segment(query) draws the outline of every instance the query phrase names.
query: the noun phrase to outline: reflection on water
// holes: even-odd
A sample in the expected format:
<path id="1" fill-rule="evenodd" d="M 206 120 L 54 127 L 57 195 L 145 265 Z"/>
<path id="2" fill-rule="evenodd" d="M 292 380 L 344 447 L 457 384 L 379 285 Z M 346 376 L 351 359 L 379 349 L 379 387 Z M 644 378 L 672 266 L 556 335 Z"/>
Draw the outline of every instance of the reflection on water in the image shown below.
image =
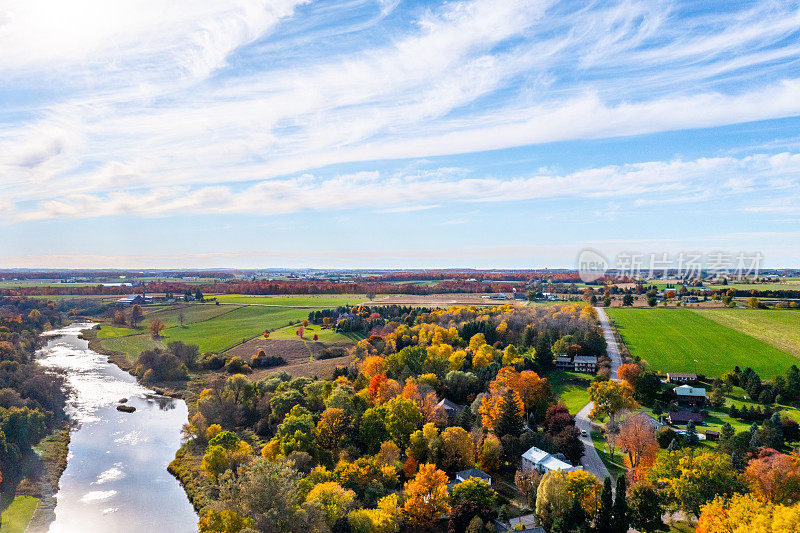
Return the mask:
<path id="1" fill-rule="evenodd" d="M 61 479 L 55 512 L 56 518 L 50 528 L 50 532 L 137 532 L 163 530 L 173 533 L 196 531 L 197 516 L 178 482 L 166 470 L 180 444 L 180 429 L 187 419 L 187 408 L 183 401 L 157 395 L 137 383 L 135 378 L 107 361 L 106 357 L 89 349 L 88 342 L 78 338 L 81 331 L 92 324 L 77 324 L 70 327 L 47 333 L 48 344 L 38 352 L 38 360 L 42 365 L 64 370 L 73 392 L 67 410 L 76 424 L 72 431 L 67 467 Z M 120 398 L 129 398 L 128 404 L 137 409 L 130 414 L 117 411 L 116 406 Z"/>

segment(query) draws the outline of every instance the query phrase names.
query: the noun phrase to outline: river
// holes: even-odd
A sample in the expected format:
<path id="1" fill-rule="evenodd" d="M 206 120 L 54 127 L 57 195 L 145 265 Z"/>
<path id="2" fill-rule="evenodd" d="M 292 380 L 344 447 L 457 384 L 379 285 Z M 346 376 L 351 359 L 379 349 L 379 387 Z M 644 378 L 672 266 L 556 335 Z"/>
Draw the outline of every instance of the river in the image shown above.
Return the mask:
<path id="1" fill-rule="evenodd" d="M 135 378 L 107 361 L 107 357 L 89 349 L 88 342 L 79 338 L 80 332 L 94 325 L 83 323 L 45 333 L 47 343 L 38 353 L 38 360 L 43 366 L 65 370 L 72 393 L 68 402 L 68 411 L 73 423 L 67 466 L 61 478 L 55 511 L 55 520 L 48 529 L 52 533 L 129 532 L 164 531 L 175 533 L 197 532 L 197 515 L 178 481 L 168 473 L 167 467 L 181 443 L 181 427 L 187 420 L 187 408 L 184 401 L 158 395 L 138 383 Z M 127 404 L 137 409 L 129 414 L 115 410 L 120 398 L 129 398 Z"/>

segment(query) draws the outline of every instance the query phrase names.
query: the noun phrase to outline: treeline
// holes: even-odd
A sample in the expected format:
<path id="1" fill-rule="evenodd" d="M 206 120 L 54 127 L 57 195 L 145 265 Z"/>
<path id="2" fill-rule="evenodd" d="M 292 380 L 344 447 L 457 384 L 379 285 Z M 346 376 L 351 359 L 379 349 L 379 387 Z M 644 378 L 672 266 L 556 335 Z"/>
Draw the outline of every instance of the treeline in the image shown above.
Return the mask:
<path id="1" fill-rule="evenodd" d="M 34 361 L 34 354 L 39 342 L 39 335 L 45 328 L 60 326 L 61 316 L 55 304 L 29 299 L 0 297 L 0 474 L 4 487 L 17 482 L 23 474 L 24 456 L 43 438 L 65 419 L 64 409 L 66 400 L 63 377 L 47 370 Z"/>

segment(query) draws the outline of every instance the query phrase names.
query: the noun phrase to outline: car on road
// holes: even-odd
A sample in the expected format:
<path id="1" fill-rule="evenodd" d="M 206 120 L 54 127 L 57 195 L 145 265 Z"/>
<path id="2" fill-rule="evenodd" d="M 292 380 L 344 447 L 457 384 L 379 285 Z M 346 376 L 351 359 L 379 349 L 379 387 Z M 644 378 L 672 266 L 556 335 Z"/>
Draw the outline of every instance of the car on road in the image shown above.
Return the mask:
<path id="1" fill-rule="evenodd" d="M 583 429 L 585 430 L 581 430 L 581 435 L 585 437 L 587 437 L 589 436 L 587 430 Z"/>

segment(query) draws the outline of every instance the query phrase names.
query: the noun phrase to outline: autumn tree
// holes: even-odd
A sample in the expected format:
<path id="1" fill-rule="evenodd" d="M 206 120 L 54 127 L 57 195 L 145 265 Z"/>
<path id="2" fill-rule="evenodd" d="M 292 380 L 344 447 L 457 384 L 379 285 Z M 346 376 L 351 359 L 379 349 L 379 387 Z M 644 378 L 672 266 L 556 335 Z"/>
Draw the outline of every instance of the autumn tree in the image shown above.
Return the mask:
<path id="1" fill-rule="evenodd" d="M 800 501 L 800 452 L 795 452 L 790 455 L 774 452 L 768 452 L 760 457 L 752 459 L 745 470 L 745 479 L 751 491 L 757 496 L 763 500 L 778 504 L 794 503 Z"/>
<path id="2" fill-rule="evenodd" d="M 122 311 L 118 310 L 116 311 L 115 311 L 113 320 L 115 324 L 123 326 L 126 325 L 127 321 L 125 315 Z"/>
<path id="3" fill-rule="evenodd" d="M 536 498 L 536 493 L 543 474 L 534 469 L 529 470 L 517 470 L 515 474 L 515 485 L 520 492 L 526 499 L 527 503 L 530 508 L 535 508 Z"/>
<path id="4" fill-rule="evenodd" d="M 774 533 L 795 533 L 800 530 L 800 504 L 788 505 L 777 505 L 759 500 L 755 496 L 748 494 L 737 494 L 728 499 L 720 496 L 703 506 L 697 527 L 697 533 L 765 532 Z"/>
<path id="5" fill-rule="evenodd" d="M 589 398 L 594 404 L 589 417 L 595 420 L 601 419 L 606 416 L 613 419 L 618 412 L 624 409 L 632 410 L 638 407 L 638 404 L 633 397 L 633 390 L 628 383 L 609 380 L 605 381 L 597 381 L 592 383 L 589 388 Z"/>
<path id="6" fill-rule="evenodd" d="M 442 464 L 448 471 L 465 469 L 474 464 L 475 460 L 474 446 L 472 438 L 468 432 L 460 427 L 448 427 L 441 433 L 442 451 Z"/>
<path id="7" fill-rule="evenodd" d="M 405 449 L 408 445 L 410 434 L 414 431 L 422 424 L 423 416 L 417 404 L 411 400 L 398 396 L 385 403 L 385 423 L 386 429 L 390 437 L 401 449 Z"/>
<path id="8" fill-rule="evenodd" d="M 158 318 L 153 318 L 149 323 L 148 327 L 151 335 L 154 339 L 160 337 L 161 332 L 166 328 L 166 324 L 162 320 Z"/>
<path id="9" fill-rule="evenodd" d="M 484 480 L 473 477 L 459 483 L 453 487 L 450 499 L 452 505 L 458 505 L 470 502 L 474 503 L 480 508 L 493 511 L 498 501 L 498 493 Z"/>
<path id="10" fill-rule="evenodd" d="M 397 533 L 400 527 L 400 523 L 402 519 L 402 511 L 398 503 L 398 494 L 391 494 L 377 501 L 377 508 L 373 509 L 360 509 L 351 511 L 348 517 L 348 522 L 353 533 Z"/>
<path id="11" fill-rule="evenodd" d="M 622 425 L 616 442 L 624 454 L 626 466 L 630 469 L 633 480 L 640 480 L 644 478 L 656 459 L 659 447 L 655 437 L 655 429 L 643 415 L 630 416 Z"/>
<path id="12" fill-rule="evenodd" d="M 584 470 L 575 470 L 567 473 L 566 479 L 567 483 L 567 489 L 572 498 L 578 501 L 583 509 L 589 517 L 593 517 L 597 510 L 601 490 L 601 486 L 597 478 L 592 474 Z"/>
<path id="13" fill-rule="evenodd" d="M 130 321 L 133 327 L 136 328 L 143 317 L 143 310 L 140 305 L 136 304 L 131 309 L 130 317 Z"/>
<path id="14" fill-rule="evenodd" d="M 344 410 L 337 408 L 327 408 L 321 415 L 316 428 L 316 435 L 317 443 L 324 449 L 334 452 L 339 448 L 339 444 L 348 425 L 348 421 L 345 414 Z"/>
<path id="15" fill-rule="evenodd" d="M 354 504 L 356 497 L 355 492 L 344 488 L 336 482 L 330 481 L 317 484 L 311 490 L 306 497 L 306 502 L 315 502 L 319 504 L 325 516 L 325 521 L 329 527 L 333 527 L 338 520 L 345 517 Z"/>
<path id="16" fill-rule="evenodd" d="M 422 464 L 413 480 L 409 481 L 404 488 L 404 513 L 410 525 L 424 529 L 430 529 L 441 514 L 450 512 L 450 507 L 448 501 L 447 484 L 449 480 L 446 474 L 433 464 Z"/>
<path id="17" fill-rule="evenodd" d="M 699 517 L 702 506 L 710 502 L 717 496 L 729 496 L 744 489 L 744 485 L 739 474 L 733 466 L 729 456 L 711 451 L 689 448 L 685 448 L 659 456 L 648 476 L 650 480 L 664 487 L 664 494 L 671 506 Z"/>
<path id="18" fill-rule="evenodd" d="M 552 470 L 544 474 L 537 490 L 535 513 L 540 523 L 546 530 L 550 530 L 557 519 L 569 512 L 572 504 L 572 498 L 568 490 L 567 478 L 567 474 L 560 470 Z"/>
<path id="19" fill-rule="evenodd" d="M 618 377 L 626 382 L 634 389 L 636 390 L 637 382 L 643 371 L 642 367 L 637 364 L 624 364 L 619 366 L 618 371 Z"/>
<path id="20" fill-rule="evenodd" d="M 254 522 L 250 519 L 242 517 L 235 512 L 229 509 L 225 509 L 221 511 L 211 509 L 201 516 L 198 525 L 199 533 L 238 533 L 251 527 Z"/>

